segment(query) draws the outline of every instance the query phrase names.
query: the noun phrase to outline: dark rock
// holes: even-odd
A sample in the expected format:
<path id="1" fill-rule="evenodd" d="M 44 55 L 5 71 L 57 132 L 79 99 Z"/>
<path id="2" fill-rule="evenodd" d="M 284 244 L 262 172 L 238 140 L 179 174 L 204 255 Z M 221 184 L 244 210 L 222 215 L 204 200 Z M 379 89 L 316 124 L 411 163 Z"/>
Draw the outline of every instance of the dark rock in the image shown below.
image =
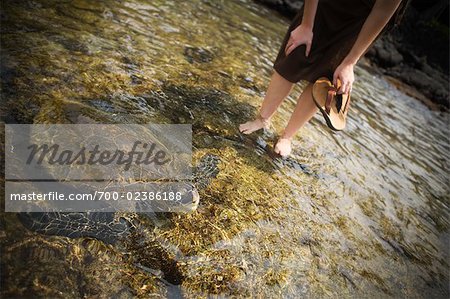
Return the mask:
<path id="1" fill-rule="evenodd" d="M 304 3 L 303 1 L 295 0 L 284 0 L 285 5 L 292 11 L 296 13 L 300 10 Z"/>
<path id="2" fill-rule="evenodd" d="M 54 35 L 49 35 L 49 40 L 50 40 L 58 44 L 59 44 L 67 50 L 73 52 L 80 52 L 83 54 L 87 55 L 91 55 L 91 53 L 88 47 L 84 44 L 79 41 L 79 40 L 66 37 L 63 36 L 58 34 L 52 34 Z"/>
<path id="3" fill-rule="evenodd" d="M 195 62 L 200 63 L 207 63 L 211 62 L 214 58 L 215 57 L 214 53 L 207 49 L 198 47 L 194 47 L 187 46 L 184 50 L 184 55 L 187 61 L 191 64 Z"/>
<path id="4" fill-rule="evenodd" d="M 368 53 L 369 58 L 375 60 L 378 65 L 382 67 L 392 67 L 397 65 L 403 62 L 403 57 L 397 49 L 392 42 L 384 38 L 380 38 L 373 46 Z"/>
<path id="5" fill-rule="evenodd" d="M 399 78 L 404 82 L 415 87 L 422 93 L 429 98 L 434 102 L 444 107 L 449 108 L 449 97 L 448 82 L 444 75 L 437 71 L 430 68 L 429 66 L 425 67 L 426 71 L 408 66 L 402 66 L 386 70 L 386 73 L 394 77 Z"/>

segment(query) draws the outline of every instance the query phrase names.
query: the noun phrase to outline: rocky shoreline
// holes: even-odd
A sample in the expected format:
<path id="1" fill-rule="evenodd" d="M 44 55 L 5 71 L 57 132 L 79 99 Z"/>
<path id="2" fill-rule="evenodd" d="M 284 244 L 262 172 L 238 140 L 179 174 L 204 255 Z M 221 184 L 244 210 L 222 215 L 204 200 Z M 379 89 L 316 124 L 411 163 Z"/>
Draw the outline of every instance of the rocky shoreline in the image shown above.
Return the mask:
<path id="1" fill-rule="evenodd" d="M 441 26 L 432 26 L 420 19 L 421 14 L 413 6 L 409 5 L 401 25 L 380 37 L 366 55 L 369 61 L 365 66 L 372 65 L 371 69 L 380 74 L 385 75 L 390 82 L 403 92 L 420 100 L 432 110 L 449 111 L 449 78 L 448 41 L 444 36 Z M 303 0 L 256 0 L 290 18 L 303 6 Z"/>

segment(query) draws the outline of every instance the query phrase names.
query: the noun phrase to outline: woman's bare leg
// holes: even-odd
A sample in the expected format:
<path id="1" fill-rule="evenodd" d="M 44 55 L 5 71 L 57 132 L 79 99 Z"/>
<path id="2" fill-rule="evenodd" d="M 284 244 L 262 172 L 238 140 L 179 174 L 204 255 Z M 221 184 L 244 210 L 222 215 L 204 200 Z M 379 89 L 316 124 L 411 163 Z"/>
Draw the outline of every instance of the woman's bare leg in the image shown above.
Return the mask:
<path id="1" fill-rule="evenodd" d="M 271 117 L 282 102 L 285 99 L 292 89 L 293 83 L 287 80 L 280 75 L 275 71 L 274 72 L 270 82 L 258 116 L 255 120 L 252 120 L 240 125 L 239 128 L 240 131 L 245 134 L 249 134 L 260 129 L 268 126 Z"/>
<path id="2" fill-rule="evenodd" d="M 275 147 L 275 152 L 283 156 L 288 156 L 291 151 L 291 142 L 292 138 L 299 129 L 315 115 L 318 110 L 313 100 L 312 95 L 312 90 L 313 84 L 311 83 L 306 86 L 299 98 L 295 109 L 283 133 L 277 143 Z"/>

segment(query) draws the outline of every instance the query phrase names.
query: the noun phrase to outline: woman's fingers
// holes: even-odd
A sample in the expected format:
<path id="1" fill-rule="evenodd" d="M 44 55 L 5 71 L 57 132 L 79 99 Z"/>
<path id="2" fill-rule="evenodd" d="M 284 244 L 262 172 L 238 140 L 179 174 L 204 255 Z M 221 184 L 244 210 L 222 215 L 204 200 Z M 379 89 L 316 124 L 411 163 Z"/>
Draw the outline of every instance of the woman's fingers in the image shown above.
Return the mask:
<path id="1" fill-rule="evenodd" d="M 311 46 L 311 42 L 307 42 L 306 45 L 306 49 L 305 56 L 308 57 L 310 52 Z"/>
<path id="2" fill-rule="evenodd" d="M 346 92 L 345 90 L 345 94 L 349 94 L 351 92 L 352 88 L 352 83 L 350 82 L 347 87 Z"/>
<path id="3" fill-rule="evenodd" d="M 290 54 L 291 52 L 299 46 L 305 44 L 306 46 L 305 56 L 308 57 L 311 49 L 311 42 L 297 41 L 296 41 L 292 38 L 290 38 L 287 43 L 285 48 L 285 52 L 286 56 Z"/>
<path id="4" fill-rule="evenodd" d="M 293 37 L 289 38 L 288 43 L 287 41 L 285 49 L 285 53 L 287 56 L 287 51 L 290 46 L 291 46 L 292 42 L 292 38 Z"/>
<path id="5" fill-rule="evenodd" d="M 299 42 L 292 41 L 291 43 L 288 42 L 285 50 L 286 56 L 288 55 L 295 49 L 299 46 L 303 44 L 306 44 L 306 47 L 305 56 L 308 57 L 310 52 L 311 47 L 311 43 Z"/>
<path id="6" fill-rule="evenodd" d="M 353 82 L 352 80 L 348 80 L 345 85 L 343 89 L 343 94 L 349 94 L 349 92 L 350 92 L 352 88 Z"/>
<path id="7" fill-rule="evenodd" d="M 300 25 L 290 32 L 290 35 L 288 41 L 286 45 L 285 50 L 286 55 L 288 55 L 295 49 L 299 46 L 302 45 L 306 45 L 305 56 L 308 57 L 309 55 L 312 41 L 313 35 L 311 28 L 306 27 L 301 24 Z"/>
<path id="8" fill-rule="evenodd" d="M 350 91 L 352 87 L 352 83 L 349 81 L 344 81 L 340 87 L 337 92 L 339 94 L 348 94 Z"/>
<path id="9" fill-rule="evenodd" d="M 339 93 L 344 94 L 346 94 L 349 86 L 349 82 L 347 81 L 343 83 L 340 88 Z"/>
<path id="10" fill-rule="evenodd" d="M 337 87 L 337 93 L 342 94 L 347 94 L 351 91 L 354 80 L 353 64 L 340 64 L 336 69 L 333 75 L 333 84 L 336 89 Z"/>
<path id="11" fill-rule="evenodd" d="M 298 43 L 298 42 L 295 41 L 293 37 L 290 37 L 286 45 L 285 52 L 286 56 L 289 55 L 290 51 L 291 53 L 295 48 Z"/>
<path id="12" fill-rule="evenodd" d="M 345 86 L 343 90 L 343 94 L 347 94 L 350 87 L 350 83 L 348 82 Z"/>
<path id="13" fill-rule="evenodd" d="M 289 55 L 298 45 L 294 43 L 293 43 L 291 44 L 290 44 L 286 51 L 286 55 Z"/>
<path id="14" fill-rule="evenodd" d="M 333 76 L 333 86 L 337 88 L 337 93 L 340 94 L 347 94 L 350 90 L 352 86 L 352 82 L 348 81 L 346 78 L 342 78 L 342 76 L 338 73 L 340 72 L 336 72 Z"/>
<path id="15" fill-rule="evenodd" d="M 342 84 L 341 85 L 338 89 L 337 92 L 337 94 L 342 94 L 343 93 L 344 85 L 345 87 L 344 83 Z"/>
<path id="16" fill-rule="evenodd" d="M 338 77 L 339 77 L 336 73 L 336 71 L 333 76 L 333 86 L 337 87 Z"/>
<path id="17" fill-rule="evenodd" d="M 292 43 L 288 44 L 287 44 L 285 51 L 285 54 L 286 56 L 289 55 L 291 46 L 292 46 Z"/>
<path id="18" fill-rule="evenodd" d="M 337 89 L 337 94 L 342 94 L 344 92 L 347 82 L 344 77 L 343 79 L 342 76 L 338 75 L 336 82 L 336 84 L 334 85 Z"/>

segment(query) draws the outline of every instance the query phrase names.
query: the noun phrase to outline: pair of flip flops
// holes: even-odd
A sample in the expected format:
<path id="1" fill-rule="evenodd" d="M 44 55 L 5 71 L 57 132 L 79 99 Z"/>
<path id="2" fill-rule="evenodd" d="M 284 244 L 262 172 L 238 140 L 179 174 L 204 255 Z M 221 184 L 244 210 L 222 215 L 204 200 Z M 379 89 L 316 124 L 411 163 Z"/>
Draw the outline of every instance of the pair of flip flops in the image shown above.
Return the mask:
<path id="1" fill-rule="evenodd" d="M 336 131 L 340 131 L 344 129 L 346 125 L 346 120 L 349 107 L 350 99 L 350 92 L 347 94 L 338 94 L 337 92 L 340 86 L 340 82 L 338 82 L 338 86 L 335 87 L 331 81 L 325 77 L 320 78 L 314 83 L 312 93 L 314 102 L 319 109 L 323 115 L 329 128 Z"/>

